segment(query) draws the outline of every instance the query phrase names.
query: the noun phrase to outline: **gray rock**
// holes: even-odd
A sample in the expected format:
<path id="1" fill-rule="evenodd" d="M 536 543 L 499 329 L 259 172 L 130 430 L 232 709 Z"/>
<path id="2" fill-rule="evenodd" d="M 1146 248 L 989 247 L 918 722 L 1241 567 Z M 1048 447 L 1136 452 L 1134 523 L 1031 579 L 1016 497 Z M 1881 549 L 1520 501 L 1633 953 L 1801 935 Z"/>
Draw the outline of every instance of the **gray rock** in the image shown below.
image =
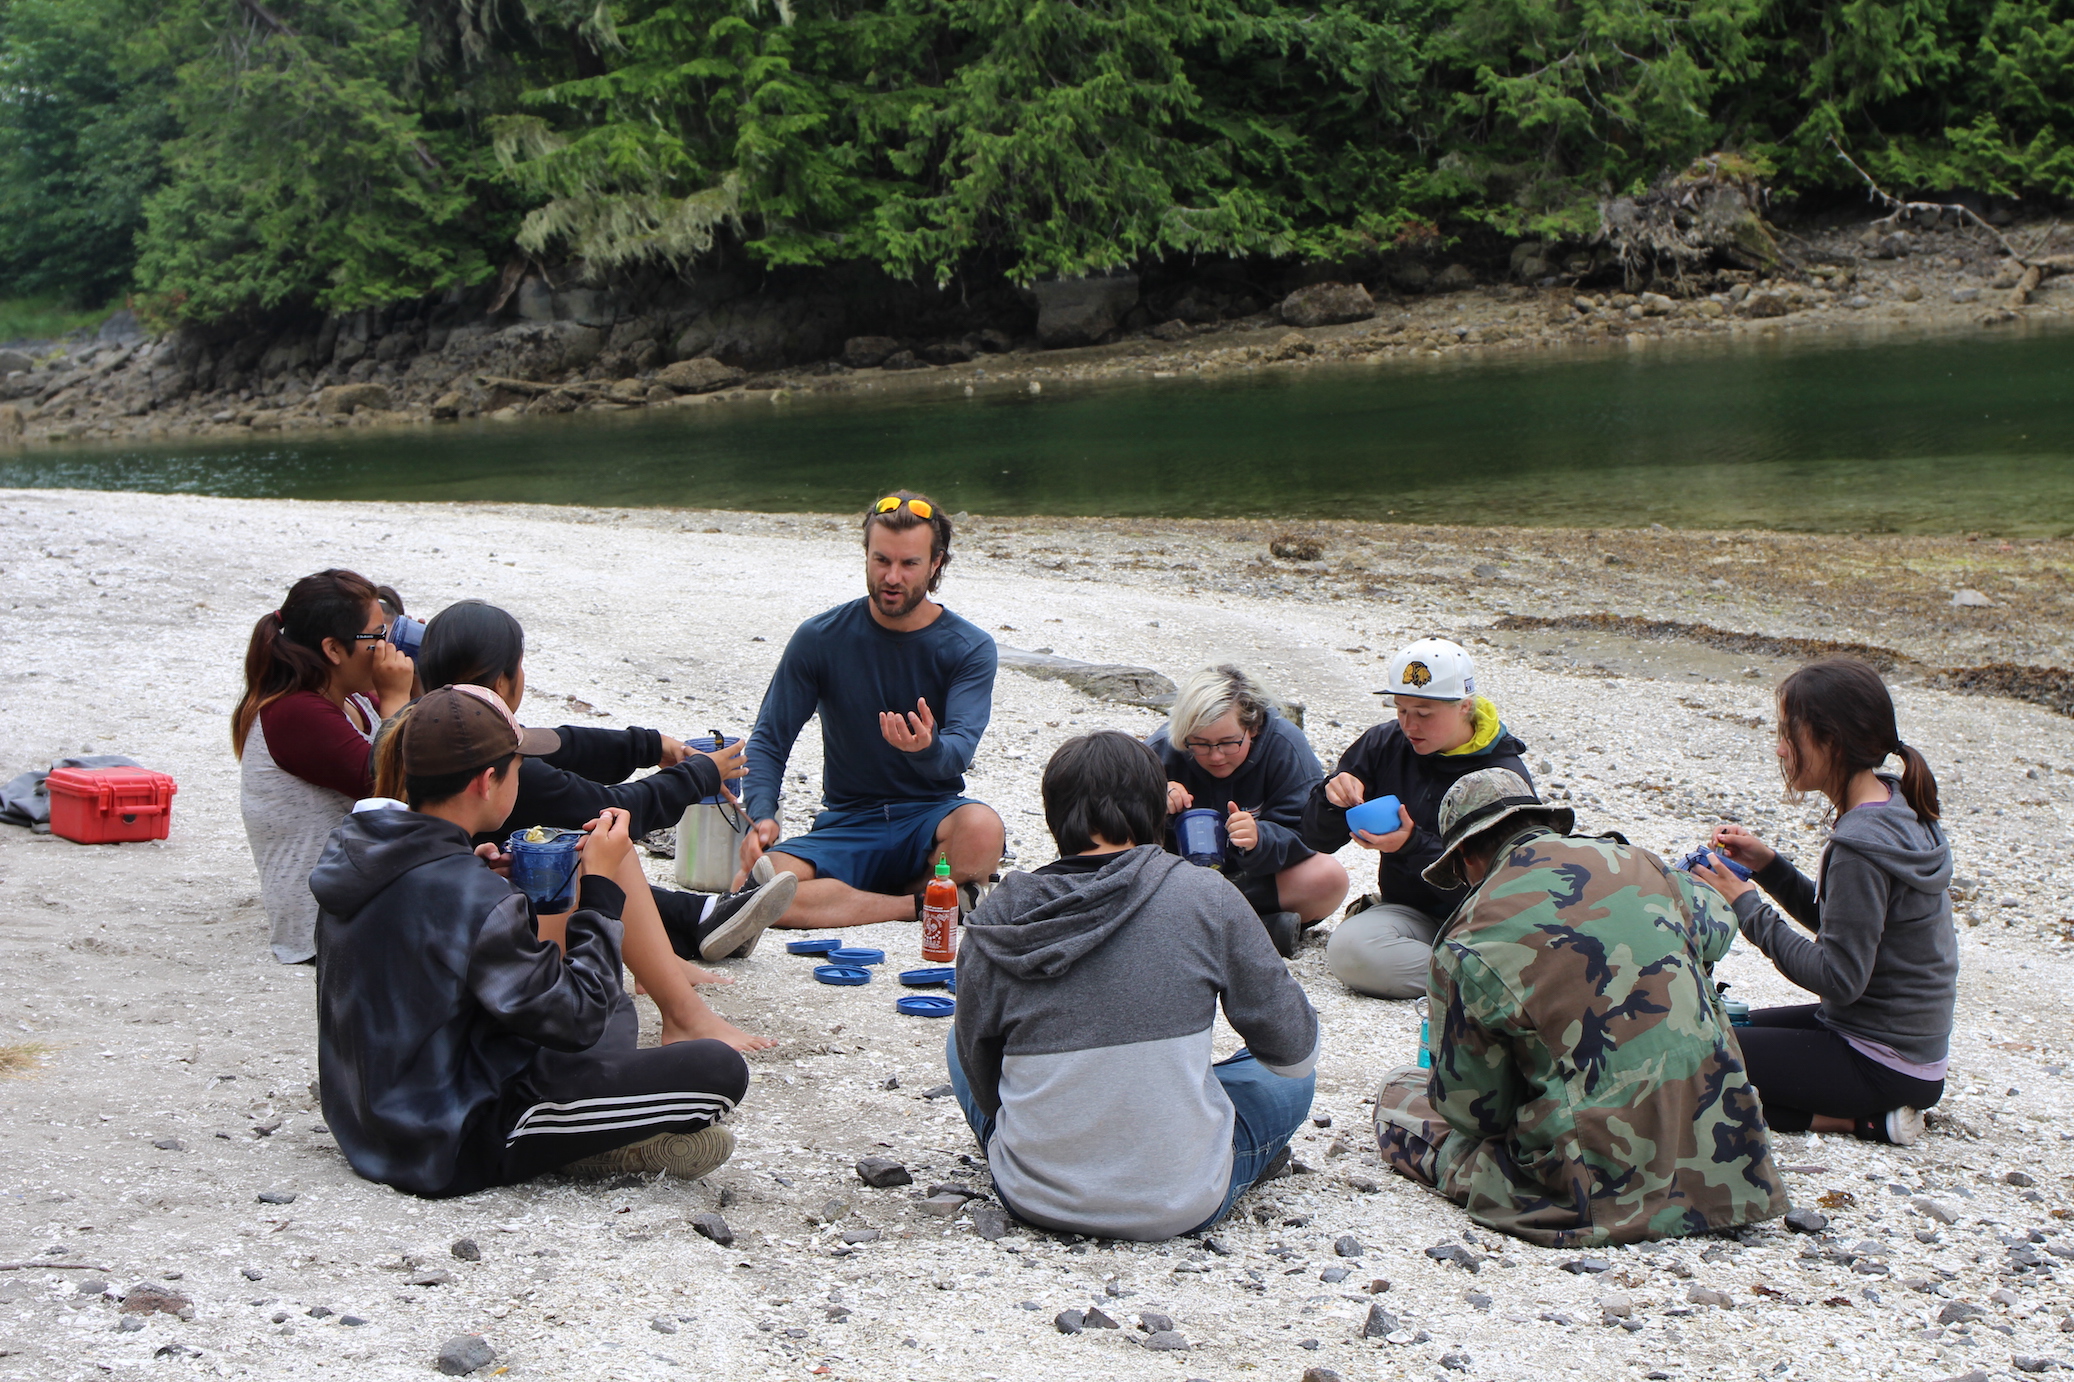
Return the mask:
<path id="1" fill-rule="evenodd" d="M 476 1241 L 471 1238 L 462 1238 L 453 1243 L 450 1250 L 452 1256 L 456 1259 L 466 1261 L 480 1261 L 481 1251 Z"/>
<path id="2" fill-rule="evenodd" d="M 2019 1170 L 2012 1170 L 2004 1173 L 2001 1178 L 2004 1184 L 2020 1188 L 2028 1188 L 2036 1185 L 2036 1180 L 2029 1173 Z"/>
<path id="3" fill-rule="evenodd" d="M 1429 268 L 1419 260 L 1404 260 L 1389 267 L 1387 274 L 1390 284 L 1400 291 L 1414 293 L 1426 291 L 1432 284 L 1433 276 Z"/>
<path id="4" fill-rule="evenodd" d="M 910 350 L 901 350 L 886 358 L 881 364 L 882 369 L 894 371 L 916 370 L 929 368 L 929 362 Z"/>
<path id="5" fill-rule="evenodd" d="M 1791 310 L 1784 297 L 1777 293 L 1751 293 L 1737 308 L 1738 313 L 1746 318 L 1761 319 L 1784 317 Z"/>
<path id="6" fill-rule="evenodd" d="M 958 1194 L 932 1194 L 918 1203 L 916 1207 L 924 1214 L 940 1217 L 953 1218 L 962 1213 L 969 1201 L 969 1197 Z"/>
<path id="7" fill-rule="evenodd" d="M 1360 1331 L 1360 1336 L 1366 1338 L 1382 1338 L 1399 1330 L 1400 1324 L 1396 1316 L 1383 1308 L 1379 1301 L 1371 1303 Z"/>
<path id="8" fill-rule="evenodd" d="M 340 1327 L 355 1328 L 361 1327 L 368 1323 L 367 1319 L 351 1314 L 341 1314 L 339 1318 Z"/>
<path id="9" fill-rule="evenodd" d="M 404 1285 L 423 1287 L 431 1287 L 452 1284 L 455 1280 L 452 1273 L 443 1269 L 434 1269 L 405 1279 Z"/>
<path id="10" fill-rule="evenodd" d="M 1733 1308 L 1733 1299 L 1727 1292 L 1711 1287 L 1700 1285 L 1693 1285 L 1687 1292 L 1687 1302 L 1698 1305 L 1710 1305 L 1725 1308 Z"/>
<path id="11" fill-rule="evenodd" d="M 330 386 L 320 391 L 317 400 L 317 412 L 329 416 L 347 416 L 363 410 L 386 411 L 391 407 L 391 397 L 387 387 L 378 383 L 366 382 Z"/>
<path id="12" fill-rule="evenodd" d="M 1978 590 L 1962 588 L 1954 591 L 1950 602 L 1954 607 L 1973 608 L 1986 608 L 1994 606 L 1994 601 Z"/>
<path id="13" fill-rule="evenodd" d="M 1120 1324 L 1098 1307 L 1091 1307 L 1082 1314 L 1083 1327 L 1093 1329 L 1120 1329 Z"/>
<path id="14" fill-rule="evenodd" d="M 262 1280 L 264 1275 L 260 1270 L 250 1267 L 241 1269 L 241 1274 L 246 1280 L 256 1282 Z"/>
<path id="15" fill-rule="evenodd" d="M 842 351 L 843 363 L 851 368 L 858 369 L 878 367 L 889 357 L 901 350 L 900 342 L 895 338 L 883 336 L 859 336 L 845 340 Z"/>
<path id="16" fill-rule="evenodd" d="M 75 1288 L 75 1294 L 82 1296 L 97 1296 L 106 1294 L 110 1283 L 105 1279 L 96 1277 L 80 1281 Z"/>
<path id="17" fill-rule="evenodd" d="M 1594 1257 L 1580 1257 L 1560 1264 L 1560 1269 L 1566 1272 L 1579 1275 L 1603 1273 L 1611 1269 L 1611 1263 L 1606 1259 Z"/>
<path id="18" fill-rule="evenodd" d="M 997 1241 L 1008 1234 L 1014 1222 L 1005 1210 L 991 1205 L 972 1205 L 966 1212 L 976 1234 L 986 1241 Z"/>
<path id="19" fill-rule="evenodd" d="M 832 1224 L 846 1214 L 850 1208 L 849 1201 L 839 1198 L 830 1198 L 819 1207 L 814 1217 L 824 1224 Z"/>
<path id="20" fill-rule="evenodd" d="M 1085 1327 L 1083 1311 L 1075 1309 L 1066 1309 L 1055 1315 L 1053 1323 L 1058 1332 L 1068 1335 L 1076 1335 L 1082 1333 Z"/>
<path id="21" fill-rule="evenodd" d="M 521 284 L 515 296 L 517 311 L 523 322 L 544 323 L 553 321 L 553 290 L 537 276 L 529 276 Z"/>
<path id="22" fill-rule="evenodd" d="M 497 1354 L 480 1336 L 464 1334 L 452 1337 L 442 1345 L 437 1356 L 436 1365 L 441 1373 L 451 1376 L 462 1376 L 476 1372 L 495 1361 Z"/>
<path id="23" fill-rule="evenodd" d="M 1151 1334 L 1143 1342 L 1144 1347 L 1153 1351 L 1189 1351 L 1190 1345 L 1183 1335 L 1176 1331 L 1168 1330 Z"/>
<path id="24" fill-rule="evenodd" d="M 1946 1304 L 1938 1313 L 1937 1320 L 1940 1325 L 1950 1325 L 1985 1318 L 1987 1314 L 1985 1309 L 1969 1302 L 1961 1301 L 1953 1301 Z"/>
<path id="25" fill-rule="evenodd" d="M 1476 282 L 1473 272 L 1462 264 L 1448 264 L 1432 280 L 1433 291 L 1444 292 L 1462 291 L 1474 287 Z"/>
<path id="26" fill-rule="evenodd" d="M 1163 709 L 1171 706 L 1177 689 L 1173 681 L 1155 669 L 1121 664 L 1093 664 L 1043 653 L 1034 653 L 1002 645 L 997 647 L 998 664 L 1041 679 L 1060 680 L 1093 697 L 1142 707 Z"/>
<path id="27" fill-rule="evenodd" d="M 1351 1274 L 1350 1269 L 1342 1267 L 1330 1267 L 1321 1272 L 1320 1280 L 1328 1284 L 1336 1284 L 1344 1280 Z"/>
<path id="28" fill-rule="evenodd" d="M 179 1315 L 181 1311 L 192 1309 L 192 1303 L 186 1296 L 151 1283 L 134 1284 L 124 1295 L 119 1309 L 122 1314 L 145 1315 L 156 1313 Z"/>
<path id="29" fill-rule="evenodd" d="M 10 373 L 31 370 L 34 363 L 31 357 L 21 352 L 12 350 L 0 350 L 0 378 Z"/>
<path id="30" fill-rule="evenodd" d="M 913 1183 L 912 1175 L 904 1165 L 888 1158 L 869 1156 L 859 1159 L 855 1166 L 856 1172 L 864 1183 L 875 1188 L 890 1188 Z"/>
<path id="31" fill-rule="evenodd" d="M 861 1228 L 844 1231 L 840 1236 L 846 1245 L 855 1246 L 878 1241 L 882 1235 L 880 1230 L 873 1228 Z"/>
<path id="32" fill-rule="evenodd" d="M 1363 1245 L 1354 1235 L 1341 1235 L 1334 1244 L 1335 1255 L 1345 1258 L 1358 1258 L 1364 1255 L 1365 1250 Z"/>
<path id="33" fill-rule="evenodd" d="M 1302 1376 L 1301 1382 L 1344 1382 L 1342 1375 L 1334 1369 L 1319 1367 L 1306 1368 Z"/>
<path id="34" fill-rule="evenodd" d="M 1784 1216 L 1784 1224 L 1790 1231 L 1803 1234 L 1818 1234 L 1825 1231 L 1829 1226 L 1829 1218 L 1818 1211 L 1804 1207 L 1791 1210 Z"/>
<path id="35" fill-rule="evenodd" d="M 1910 1201 L 1913 1206 L 1921 1215 L 1943 1225 L 1955 1224 L 1958 1216 L 1957 1212 L 1950 1206 L 1929 1196 L 1917 1196 Z"/>
<path id="36" fill-rule="evenodd" d="M 740 382 L 745 376 L 742 370 L 710 357 L 676 361 L 656 372 L 654 381 L 681 394 L 699 394 L 719 390 Z"/>
<path id="37" fill-rule="evenodd" d="M 929 1088 L 922 1093 L 922 1098 L 932 1101 L 954 1096 L 954 1087 L 946 1083 Z"/>
<path id="38" fill-rule="evenodd" d="M 141 1332 L 146 1326 L 144 1321 L 138 1316 L 121 1316 L 114 1327 L 115 1331 L 124 1333 Z"/>
<path id="39" fill-rule="evenodd" d="M 1297 289 L 1283 300 L 1279 310 L 1284 323 L 1301 328 L 1309 328 L 1368 320 L 1376 315 L 1375 302 L 1366 287 L 1358 283 L 1324 282 Z"/>
<path id="40" fill-rule="evenodd" d="M 1633 1306 L 1629 1297 L 1624 1294 L 1615 1292 L 1603 1295 L 1599 1301 L 1602 1317 L 1624 1319 L 1633 1317 Z"/>
<path id="41" fill-rule="evenodd" d="M 931 1196 L 946 1195 L 956 1195 L 968 1200 L 985 1198 L 985 1192 L 969 1183 L 939 1182 L 927 1186 L 927 1194 Z"/>
<path id="42" fill-rule="evenodd" d="M 2011 1365 L 2016 1371 L 2028 1374 L 2036 1374 L 2068 1367 L 2069 1366 L 2051 1357 L 2012 1355 Z"/>
<path id="43" fill-rule="evenodd" d="M 1119 275 L 1040 282 L 1031 287 L 1038 306 L 1037 334 L 1040 345 L 1048 349 L 1096 344 L 1116 328 L 1139 301 L 1139 279 L 1134 273 Z"/>
<path id="44" fill-rule="evenodd" d="M 1442 1368 L 1449 1371 L 1467 1371 L 1471 1368 L 1473 1361 L 1469 1354 L 1459 1351 L 1452 1351 L 1444 1354 L 1439 1361 Z"/>
<path id="45" fill-rule="evenodd" d="M 1481 1258 L 1459 1244 L 1443 1243 L 1425 1249 L 1425 1253 L 1429 1258 L 1438 1262 L 1453 1262 L 1474 1274 L 1480 1270 Z"/>
<path id="46" fill-rule="evenodd" d="M 678 1332 L 677 1324 L 665 1316 L 659 1315 L 650 1320 L 650 1327 L 656 1332 L 664 1334 L 674 1334 Z"/>
<path id="47" fill-rule="evenodd" d="M 1966 304 L 1978 301 L 1981 295 L 1981 290 L 1977 287 L 1959 287 L 1952 290 L 1950 294 L 1951 301 L 1958 304 Z"/>
<path id="48" fill-rule="evenodd" d="M 1473 1291 L 1464 1295 L 1465 1302 L 1478 1311 L 1489 1311 L 1494 1303 L 1493 1298 L 1487 1294 Z"/>
<path id="49" fill-rule="evenodd" d="M 1148 1334 L 1173 1331 L 1175 1327 L 1172 1318 L 1160 1312 L 1141 1312 L 1139 1328 Z"/>
<path id="50" fill-rule="evenodd" d="M 707 1212 L 692 1216 L 689 1221 L 695 1231 L 723 1247 L 731 1246 L 735 1240 L 735 1235 L 722 1216 L 716 1213 Z"/>

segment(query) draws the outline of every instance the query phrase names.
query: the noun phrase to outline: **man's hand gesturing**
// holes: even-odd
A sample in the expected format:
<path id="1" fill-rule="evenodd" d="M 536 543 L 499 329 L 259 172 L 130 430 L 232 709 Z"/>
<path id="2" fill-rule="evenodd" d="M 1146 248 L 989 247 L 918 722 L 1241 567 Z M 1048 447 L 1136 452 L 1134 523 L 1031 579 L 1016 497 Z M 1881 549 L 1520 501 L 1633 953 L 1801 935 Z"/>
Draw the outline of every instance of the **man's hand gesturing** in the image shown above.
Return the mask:
<path id="1" fill-rule="evenodd" d="M 912 753 L 924 751 L 933 744 L 935 721 L 925 699 L 917 698 L 917 711 L 904 714 L 897 712 L 881 712 L 880 719 L 882 734 L 886 741 L 904 752 Z"/>

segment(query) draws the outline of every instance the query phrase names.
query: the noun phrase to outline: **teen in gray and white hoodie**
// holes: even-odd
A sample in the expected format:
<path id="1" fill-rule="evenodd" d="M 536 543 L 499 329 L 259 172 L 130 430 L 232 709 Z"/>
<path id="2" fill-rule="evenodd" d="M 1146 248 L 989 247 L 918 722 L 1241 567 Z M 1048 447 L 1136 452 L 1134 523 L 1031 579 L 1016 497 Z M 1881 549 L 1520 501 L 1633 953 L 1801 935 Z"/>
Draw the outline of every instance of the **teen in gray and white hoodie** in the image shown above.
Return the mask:
<path id="1" fill-rule="evenodd" d="M 1818 995 L 1820 1004 L 1756 1010 L 1739 1034 L 1748 1072 L 1764 1103 L 1766 1119 L 1775 1130 L 1842 1132 L 1906 1145 L 1921 1135 L 1922 1114 L 1943 1095 L 1959 962 L 1948 891 L 1952 871 L 1949 846 L 1939 825 L 1936 782 L 1920 753 L 1900 742 L 1890 695 L 1874 669 L 1853 659 L 1831 659 L 1804 666 L 1779 687 L 1779 754 L 1789 789 L 1822 792 L 1835 806 L 1836 824 L 1822 857 L 1819 886 L 1741 826 L 1723 826 L 1713 836 L 1719 850 L 1754 871 L 1754 881 L 1813 936 L 1790 926 L 1750 885 L 1717 868 L 1695 869 L 1731 901 L 1744 934 L 1794 983 Z M 1903 760 L 1900 778 L 1876 771 L 1890 754 Z"/>
<path id="2" fill-rule="evenodd" d="M 1167 779 L 1155 755 L 1127 734 L 1105 731 L 1069 741 L 1052 757 L 1042 781 L 1047 819 L 1064 858 L 1033 873 L 1011 873 L 967 920 L 958 965 L 958 1009 L 947 1055 L 953 1088 L 989 1160 L 996 1193 L 1019 1218 L 1055 1230 L 1143 1241 L 1208 1228 L 1271 1165 L 1310 1110 L 1319 1045 L 1318 1017 L 1239 891 L 1223 876 L 1163 852 Z M 1213 1065 L 1214 1027 L 1218 1004 L 1247 1047 Z"/>

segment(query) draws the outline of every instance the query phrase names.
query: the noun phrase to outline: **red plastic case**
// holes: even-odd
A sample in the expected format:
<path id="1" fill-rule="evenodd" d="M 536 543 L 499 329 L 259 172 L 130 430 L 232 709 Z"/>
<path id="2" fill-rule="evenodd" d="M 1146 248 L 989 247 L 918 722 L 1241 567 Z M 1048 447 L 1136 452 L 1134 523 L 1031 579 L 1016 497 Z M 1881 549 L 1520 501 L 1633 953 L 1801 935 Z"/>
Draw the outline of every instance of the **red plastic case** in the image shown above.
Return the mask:
<path id="1" fill-rule="evenodd" d="M 178 787 L 169 775 L 149 769 L 115 767 L 94 769 L 60 768 L 50 772 L 46 784 L 51 806 L 51 833 L 79 843 L 105 843 L 164 839 L 168 834 L 171 803 Z"/>

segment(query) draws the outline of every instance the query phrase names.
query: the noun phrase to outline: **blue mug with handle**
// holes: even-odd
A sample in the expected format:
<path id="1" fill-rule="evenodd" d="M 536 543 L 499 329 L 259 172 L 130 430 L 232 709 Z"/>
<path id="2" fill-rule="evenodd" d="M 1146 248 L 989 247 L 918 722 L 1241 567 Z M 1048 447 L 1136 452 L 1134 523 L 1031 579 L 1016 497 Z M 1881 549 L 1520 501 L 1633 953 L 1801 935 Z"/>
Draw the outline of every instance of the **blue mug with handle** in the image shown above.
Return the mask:
<path id="1" fill-rule="evenodd" d="M 1207 808 L 1195 808 L 1181 812 L 1174 820 L 1174 829 L 1178 851 L 1185 860 L 1199 866 L 1213 868 L 1221 866 L 1225 860 L 1228 843 L 1228 836 L 1222 812 Z"/>
<path id="2" fill-rule="evenodd" d="M 556 829 L 550 839 L 538 842 L 527 840 L 528 831 L 516 831 L 509 838 L 505 847 L 511 858 L 510 881 L 532 900 L 538 913 L 553 914 L 570 910 L 575 905 L 576 877 L 584 831 Z"/>

